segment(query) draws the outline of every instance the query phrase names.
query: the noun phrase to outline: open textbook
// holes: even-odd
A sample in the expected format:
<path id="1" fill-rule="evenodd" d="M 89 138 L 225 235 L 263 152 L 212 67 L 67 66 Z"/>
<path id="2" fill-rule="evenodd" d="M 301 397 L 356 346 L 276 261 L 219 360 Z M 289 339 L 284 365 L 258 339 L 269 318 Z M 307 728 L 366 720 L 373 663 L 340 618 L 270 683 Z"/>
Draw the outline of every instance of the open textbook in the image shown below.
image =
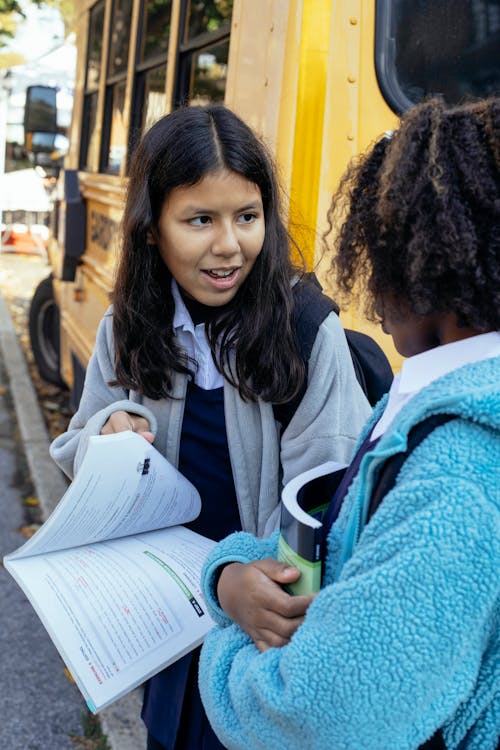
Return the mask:
<path id="1" fill-rule="evenodd" d="M 202 565 L 214 542 L 179 525 L 193 520 L 200 513 L 201 503 L 197 490 L 144 438 L 130 431 L 90 438 L 88 449 L 78 474 L 51 515 L 33 537 L 17 550 L 4 558 L 4 566 L 22 588 L 44 625 L 91 709 L 95 714 L 201 643 L 213 623 L 206 611 L 199 584 Z"/>
<path id="2" fill-rule="evenodd" d="M 330 461 L 302 473 L 287 483 L 282 492 L 282 500 L 280 530 L 278 550 L 278 559 L 300 570 L 302 575 L 296 582 L 286 587 L 289 592 L 295 595 L 309 594 L 319 591 L 321 583 L 322 567 L 323 526 L 322 521 L 335 492 L 345 473 L 346 465 Z"/>

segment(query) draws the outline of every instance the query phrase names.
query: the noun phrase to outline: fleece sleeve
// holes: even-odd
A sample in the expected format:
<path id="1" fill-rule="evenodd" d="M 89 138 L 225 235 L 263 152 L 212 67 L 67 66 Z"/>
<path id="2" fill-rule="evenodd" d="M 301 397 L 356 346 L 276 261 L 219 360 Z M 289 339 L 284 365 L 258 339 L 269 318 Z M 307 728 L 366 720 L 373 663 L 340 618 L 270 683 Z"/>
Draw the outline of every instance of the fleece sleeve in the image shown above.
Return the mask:
<path id="1" fill-rule="evenodd" d="M 494 630 L 499 584 L 498 564 L 500 552 L 498 493 L 493 469 L 475 481 L 463 476 L 448 476 L 434 467 L 415 478 L 411 473 L 393 489 L 364 531 L 350 561 L 346 564 L 339 580 L 324 587 L 309 608 L 304 622 L 286 647 L 260 653 L 235 624 L 211 630 L 205 641 L 200 662 L 200 691 L 209 718 L 222 743 L 231 750 L 360 750 L 415 749 L 448 720 L 475 690 L 482 669 L 490 673 L 474 709 L 477 714 L 490 699 L 498 669 L 499 644 L 488 649 L 488 639 Z M 497 746 L 491 739 L 471 749 L 491 750 Z M 245 556 L 251 553 L 244 538 L 240 544 Z M 236 557 L 238 540 L 233 538 L 232 558 Z"/>
<path id="2" fill-rule="evenodd" d="M 344 464 L 349 463 L 360 433 L 371 413 L 371 408 L 356 378 L 344 331 L 337 315 L 332 312 L 319 328 L 309 361 L 307 388 L 303 398 L 282 437 L 281 446 L 281 464 L 283 468 L 283 484 L 301 473 L 326 461 L 337 461 Z"/>
<path id="3" fill-rule="evenodd" d="M 126 390 L 117 386 L 110 386 L 109 382 L 115 378 L 113 362 L 114 358 L 111 329 L 112 314 L 107 313 L 100 323 L 97 334 L 95 347 L 88 364 L 83 391 L 78 409 L 72 418 L 66 432 L 56 438 L 50 446 L 50 454 L 59 467 L 71 478 L 76 474 L 85 454 L 90 436 L 99 434 L 104 424 L 113 412 L 122 410 L 142 416 L 149 420 L 151 431 L 155 433 L 157 429 L 157 421 L 152 412 L 142 405 L 131 401 Z"/>

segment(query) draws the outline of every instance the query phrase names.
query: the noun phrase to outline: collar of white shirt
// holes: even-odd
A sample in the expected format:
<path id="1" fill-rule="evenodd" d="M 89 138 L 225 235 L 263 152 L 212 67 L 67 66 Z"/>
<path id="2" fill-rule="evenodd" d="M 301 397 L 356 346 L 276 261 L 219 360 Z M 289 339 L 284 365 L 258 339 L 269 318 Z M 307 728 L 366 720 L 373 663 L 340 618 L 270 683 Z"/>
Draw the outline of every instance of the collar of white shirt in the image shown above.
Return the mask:
<path id="1" fill-rule="evenodd" d="M 194 378 L 194 383 L 205 390 L 211 390 L 223 386 L 224 378 L 216 368 L 205 332 L 205 324 L 201 323 L 195 326 L 183 300 L 176 282 L 172 277 L 171 288 L 175 307 L 173 323 L 174 332 L 179 342 L 190 358 L 194 359 L 198 365 Z"/>
<path id="2" fill-rule="evenodd" d="M 434 348 L 409 358 L 404 362 L 400 373 L 394 377 L 385 411 L 374 428 L 371 437 L 375 439 L 384 433 L 396 415 L 407 402 L 421 390 L 435 380 L 462 366 L 500 355 L 500 332 L 491 332 L 471 337 Z"/>
<path id="3" fill-rule="evenodd" d="M 187 330 L 194 334 L 195 327 L 180 293 L 179 287 L 174 279 L 172 277 L 171 284 L 171 289 L 175 307 L 173 323 L 173 327 L 176 332 L 180 329 Z M 203 326 L 205 324 L 199 324 Z"/>

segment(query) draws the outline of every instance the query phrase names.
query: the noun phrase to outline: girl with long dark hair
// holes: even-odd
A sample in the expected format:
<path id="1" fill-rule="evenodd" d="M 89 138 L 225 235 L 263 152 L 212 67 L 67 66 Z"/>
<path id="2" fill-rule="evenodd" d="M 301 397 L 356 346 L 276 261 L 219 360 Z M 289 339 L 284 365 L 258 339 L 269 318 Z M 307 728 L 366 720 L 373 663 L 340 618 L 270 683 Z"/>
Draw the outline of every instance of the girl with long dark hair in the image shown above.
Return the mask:
<path id="1" fill-rule="evenodd" d="M 301 326 L 318 325 L 307 358 L 299 347 L 294 309 L 295 292 L 302 283 L 300 271 L 290 261 L 290 243 L 280 215 L 279 191 L 271 159 L 262 143 L 245 123 L 222 105 L 179 109 L 158 121 L 143 137 L 132 158 L 123 224 L 123 240 L 111 307 L 101 322 L 80 405 L 65 434 L 53 441 L 52 456 L 70 477 L 77 472 L 90 436 L 132 429 L 151 441 L 200 490 L 202 511 L 190 528 L 216 540 L 242 528 L 263 537 L 277 525 L 281 485 L 297 474 L 325 460 L 349 461 L 369 406 L 356 379 L 342 326 L 333 311 L 314 323 L 311 308 L 302 312 Z M 146 686 L 143 716 L 148 728 L 149 749 L 221 748 L 203 712 L 197 686 L 197 650 L 151 679 Z M 265 567 L 256 574 L 257 585 L 285 581 L 288 574 Z M 309 600 L 292 598 L 283 592 L 290 616 L 301 617 Z M 289 423 L 279 426 L 279 407 L 296 403 Z"/>

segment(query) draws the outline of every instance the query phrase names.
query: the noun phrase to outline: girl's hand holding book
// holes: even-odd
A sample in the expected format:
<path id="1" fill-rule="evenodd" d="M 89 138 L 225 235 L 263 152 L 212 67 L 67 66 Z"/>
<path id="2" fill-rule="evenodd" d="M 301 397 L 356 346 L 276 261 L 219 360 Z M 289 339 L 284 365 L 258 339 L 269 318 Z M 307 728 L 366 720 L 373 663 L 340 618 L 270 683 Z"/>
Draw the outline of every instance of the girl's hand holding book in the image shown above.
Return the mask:
<path id="1" fill-rule="evenodd" d="M 315 595 L 299 596 L 291 596 L 281 587 L 297 580 L 300 574 L 298 570 L 271 558 L 267 558 L 246 564 L 235 562 L 225 566 L 220 576 L 217 587 L 217 595 L 222 608 L 252 639 L 261 653 L 271 647 L 281 647 L 288 643 L 293 634 L 302 623 L 306 612 Z"/>
<path id="2" fill-rule="evenodd" d="M 100 431 L 104 435 L 130 430 L 139 434 L 152 444 L 155 436 L 150 430 L 150 426 L 148 420 L 138 415 L 121 410 L 112 413 Z"/>

